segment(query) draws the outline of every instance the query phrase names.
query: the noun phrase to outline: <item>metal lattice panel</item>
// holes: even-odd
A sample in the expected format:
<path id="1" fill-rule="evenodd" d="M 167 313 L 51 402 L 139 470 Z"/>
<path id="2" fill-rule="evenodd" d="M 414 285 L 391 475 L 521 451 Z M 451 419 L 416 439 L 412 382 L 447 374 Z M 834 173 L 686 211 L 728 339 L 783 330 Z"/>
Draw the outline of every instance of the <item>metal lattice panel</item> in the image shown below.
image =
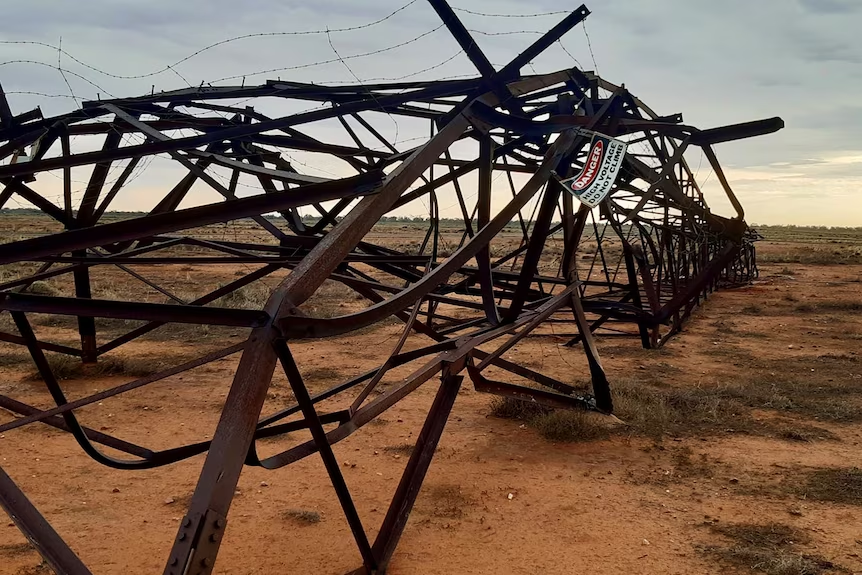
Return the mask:
<path id="1" fill-rule="evenodd" d="M 613 413 L 612 396 L 592 334 L 603 330 L 639 337 L 646 348 L 661 345 L 719 282 L 742 283 L 756 275 L 752 233 L 711 149 L 712 144 L 775 131 L 783 125 L 779 118 L 703 131 L 683 123 L 680 115 L 660 117 L 625 89 L 577 68 L 547 74 L 521 75 L 521 68 L 589 14 L 583 5 L 500 70 L 494 70 L 445 1 L 429 0 L 480 73 L 476 79 L 331 87 L 278 80 L 257 86 L 192 88 L 132 98 L 84 103 L 82 108 L 58 117 L 16 116 L 0 105 L 0 158 L 12 158 L 0 168 L 0 206 L 16 195 L 51 217 L 63 231 L 0 245 L 0 264 L 31 263 L 37 271 L 0 284 L 0 310 L 11 315 L 15 328 L 0 333 L 1 340 L 27 347 L 57 406 L 45 411 L 1 395 L 0 406 L 20 416 L 0 425 L 0 432 L 39 422 L 70 431 L 88 456 L 117 469 L 150 469 L 206 452 L 206 462 L 164 573 L 211 573 L 242 465 L 278 469 L 318 452 L 322 457 L 363 558 L 365 572 L 383 572 L 391 558 L 465 374 L 478 390 L 563 407 Z M 213 440 L 155 452 L 83 426 L 75 410 L 236 353 L 242 354 Z M 331 448 L 438 374 L 442 382 L 376 541 L 368 541 Z M 247 337 L 201 357 L 69 403 L 44 352 L 68 354 L 88 363 L 164 326 L 179 323 L 247 328 Z M 347 334 L 394 317 L 404 323 L 403 334 L 382 366 L 311 396 L 290 351 L 291 341 Z M 581 395 L 571 385 L 502 358 L 506 350 L 548 320 L 572 322 L 572 344 L 584 344 L 594 393 Z M 583 169 L 594 132 L 614 137 L 630 146 L 614 189 L 596 210 L 579 203 L 560 182 Z M 1 470 L 0 502 L 58 573 L 90 573 Z M 103 220 L 138 166 L 159 154 L 183 168 L 184 176 L 160 194 L 150 212 L 120 222 Z M 189 300 L 173 292 L 139 269 L 176 264 L 215 265 L 244 264 L 250 271 Z M 383 216 L 412 203 L 429 213 L 420 245 L 401 250 L 374 243 L 368 233 Z M 682 155 L 689 146 L 701 147 L 737 214 L 731 219 L 713 214 Z M 335 317 L 316 317 L 307 304 L 327 281 L 340 283 L 367 302 L 361 310 Z M 141 303 L 134 293 L 108 300 L 91 297 L 93 273 L 129 274 L 165 301 Z M 376 114 L 396 115 L 427 125 L 430 135 L 420 143 L 387 142 L 368 119 Z M 49 341 L 33 331 L 32 313 L 74 317 L 80 334 L 80 347 Z M 264 418 L 260 413 L 276 367 L 283 369 L 297 402 Z M 279 283 L 262 309 L 225 305 L 232 294 L 273 276 Z M 259 242 L 200 237 L 200 227 L 251 219 Z M 323 154 L 354 176 L 326 177 L 307 175 L 290 155 L 299 153 Z M 308 428 L 313 439 L 275 455 L 258 457 L 256 440 Z M 456 246 L 440 231 L 440 195 L 455 197 L 464 221 Z M 257 103 L 275 99 L 291 106 L 323 105 L 315 110 L 279 116 L 264 115 Z M 27 288 L 42 280 L 67 281 L 75 297 L 32 294 Z M 63 197 L 55 203 L 39 192 L 41 180 L 55 170 L 63 181 Z M 71 169 L 92 167 L 78 208 L 71 199 Z M 482 373 L 491 366 L 535 382 L 537 388 L 490 380 Z M 408 364 L 414 371 L 381 394 L 372 393 L 388 371 Z M 137 322 L 124 333 L 107 338 L 96 328 L 103 319 Z M 215 200 L 195 207 L 181 207 L 195 185 L 205 187 Z M 517 245 L 501 252 L 491 244 L 504 230 L 516 234 Z M 411 333 L 426 337 L 425 346 L 404 351 Z M 343 409 L 322 412 L 320 402 L 342 398 Z M 88 140 L 87 151 L 71 151 L 71 139 Z M 125 460 L 104 455 L 99 445 L 125 453 Z M 492 185 L 499 175 L 508 189 Z"/>

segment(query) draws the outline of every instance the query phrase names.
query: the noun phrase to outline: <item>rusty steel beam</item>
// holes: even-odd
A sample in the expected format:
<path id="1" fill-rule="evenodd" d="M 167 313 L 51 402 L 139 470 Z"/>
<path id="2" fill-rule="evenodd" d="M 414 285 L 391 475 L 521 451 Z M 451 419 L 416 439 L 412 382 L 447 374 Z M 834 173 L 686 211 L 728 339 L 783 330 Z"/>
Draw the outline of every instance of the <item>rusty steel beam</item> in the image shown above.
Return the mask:
<path id="1" fill-rule="evenodd" d="M 480 74 L 470 79 L 325 86 L 279 79 L 255 86 L 196 87 L 84 104 L 81 109 L 48 119 L 37 113 L 13 114 L 0 88 L 0 158 L 18 158 L 25 147 L 34 146 L 30 161 L 9 160 L 0 167 L 0 207 L 17 196 L 63 226 L 63 231 L 25 237 L 0 245 L 0 265 L 15 271 L 0 287 L 0 313 L 11 313 L 17 333 L 0 333 L 0 341 L 28 352 L 54 404 L 39 408 L 8 394 L 0 402 L 16 418 L 0 423 L 0 433 L 42 423 L 72 434 L 78 448 L 97 463 L 120 470 L 147 469 L 206 454 L 196 487 L 164 566 L 165 575 L 210 575 L 214 570 L 238 482 L 246 465 L 276 472 L 319 453 L 363 561 L 356 573 L 384 573 L 393 557 L 465 375 L 479 391 L 552 407 L 613 414 L 614 396 L 599 353 L 605 337 L 629 337 L 647 349 L 665 344 L 713 290 L 757 277 L 755 239 L 712 145 L 775 132 L 783 126 L 780 117 L 702 130 L 684 123 L 681 114 L 657 114 L 624 87 L 577 68 L 524 76 L 522 70 L 590 14 L 582 5 L 502 66 L 494 66 L 445 0 L 428 2 Z M 156 451 L 81 425 L 80 409 L 145 387 L 241 351 L 212 439 Z M 439 375 L 441 382 L 376 539 L 368 534 L 332 449 Z M 75 400 L 68 400 L 45 353 L 63 353 L 90 363 L 160 328 L 180 323 L 211 327 L 222 348 Z M 293 341 L 353 334 L 393 318 L 404 326 L 379 366 L 310 394 Z M 559 323 L 570 327 L 568 354 L 581 342 L 592 387 L 589 392 L 502 357 L 515 345 Z M 90 573 L 0 469 L 0 503 L 58 574 Z M 579 201 L 562 182 L 588 167 L 591 138 L 598 133 L 630 146 L 610 190 L 595 209 Z M 152 211 L 118 221 L 110 210 L 158 153 L 183 170 L 174 186 L 152 190 Z M 728 218 L 713 213 L 684 152 L 700 147 L 736 215 Z M 404 210 L 428 214 L 415 245 L 405 247 L 380 239 L 374 227 Z M 315 316 L 314 297 L 334 281 L 369 304 L 331 317 Z M 32 314 L 66 316 L 79 324 L 80 342 L 73 345 L 42 332 Z M 261 413 L 276 368 L 281 363 L 296 401 L 270 414 Z M 308 429 L 311 439 L 263 458 L 257 440 Z M 421 137 L 389 142 L 383 126 L 405 116 L 427 127 Z M 272 118 L 255 108 L 263 97 L 324 108 Z M 220 200 L 180 209 L 200 182 L 217 192 Z M 44 183 L 47 170 L 63 170 L 63 197 L 53 202 Z M 81 200 L 72 198 L 72 168 L 92 167 Z M 227 264 L 243 271 L 227 282 L 209 285 L 207 272 Z M 443 224 L 447 193 L 457 216 L 454 243 Z M 103 285 L 131 278 L 137 291 L 104 294 Z M 302 160 L 310 155 L 330 158 L 325 179 Z M 268 296 L 264 305 L 244 299 L 245 290 L 260 290 Z M 96 445 L 118 450 L 130 459 L 110 458 Z M 108 182 L 112 165 L 127 160 L 117 179 Z M 380 388 L 401 366 L 410 374 Z M 169 266 L 191 266 L 185 282 Z M 60 289 L 38 291 L 39 281 Z M 145 143 L 125 144 L 127 134 Z"/>
<path id="2" fill-rule="evenodd" d="M 93 575 L 68 545 L 44 518 L 4 470 L 0 466 L 0 505 L 54 571 L 63 575 Z"/>

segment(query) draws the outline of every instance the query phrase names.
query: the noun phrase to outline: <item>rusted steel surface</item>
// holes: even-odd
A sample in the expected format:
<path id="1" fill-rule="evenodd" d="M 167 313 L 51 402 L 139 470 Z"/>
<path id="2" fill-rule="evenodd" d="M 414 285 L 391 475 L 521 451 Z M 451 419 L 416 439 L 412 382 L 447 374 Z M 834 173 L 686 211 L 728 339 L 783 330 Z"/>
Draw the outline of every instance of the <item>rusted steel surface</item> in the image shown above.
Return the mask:
<path id="1" fill-rule="evenodd" d="M 630 335 L 646 347 L 659 347 L 678 330 L 694 308 L 718 286 L 749 282 L 757 273 L 753 233 L 712 149 L 713 144 L 774 132 L 784 125 L 779 118 L 703 130 L 684 124 L 681 115 L 659 116 L 624 88 L 578 68 L 523 76 L 520 69 L 590 14 L 581 6 L 507 65 L 497 71 L 444 0 L 428 0 L 480 74 L 474 79 L 330 87 L 277 80 L 258 86 L 191 88 L 131 98 L 85 103 L 80 110 L 51 119 L 31 112 L 14 117 L 0 90 L 0 161 L 29 150 L 28 160 L 0 164 L 0 207 L 15 196 L 28 201 L 64 227 L 61 233 L 0 244 L 0 264 L 30 264 L 35 271 L 0 284 L 0 313 L 10 314 L 17 329 L 0 333 L 0 340 L 27 348 L 56 406 L 43 410 L 2 395 L 0 406 L 15 416 L 0 423 L 4 433 L 28 425 L 49 425 L 68 432 L 94 461 L 120 469 L 152 468 L 206 452 L 206 461 L 163 573 L 177 575 L 212 573 L 238 480 L 246 464 L 275 470 L 314 454 L 321 455 L 364 562 L 358 573 L 382 573 L 391 559 L 465 375 L 479 391 L 566 408 L 613 412 L 613 385 L 605 377 L 595 336 Z M 165 379 L 235 353 L 242 353 L 212 440 L 156 452 L 81 425 L 76 409 Z M 372 543 L 358 516 L 332 448 L 437 375 L 442 381 L 379 533 Z M 245 341 L 93 395 L 68 402 L 44 352 L 48 351 L 93 361 L 146 334 L 178 322 L 248 329 Z M 291 341 L 344 335 L 394 317 L 405 323 L 403 334 L 381 366 L 311 395 L 291 354 Z M 584 395 L 565 382 L 503 359 L 504 352 L 549 321 L 571 326 L 570 345 L 583 344 L 594 392 Z M 136 166 L 156 154 L 166 154 L 186 171 L 149 212 L 119 222 L 101 223 Z M 1 469 L 0 503 L 58 573 L 89 572 Z M 576 200 L 563 182 L 590 163 L 590 139 L 598 133 L 629 145 L 610 193 L 593 209 Z M 148 269 L 175 264 L 244 264 L 248 273 L 188 302 L 149 276 Z M 381 218 L 406 205 L 425 206 L 427 231 L 418 249 L 402 250 L 372 243 L 369 233 Z M 304 304 L 328 281 L 341 283 L 369 303 L 363 310 L 337 317 L 313 317 Z M 701 148 L 735 214 L 729 218 L 712 213 L 683 155 L 691 147 Z M 140 304 L 132 293 L 111 300 L 92 298 L 91 271 L 127 274 L 167 300 Z M 429 123 L 429 137 L 415 146 L 386 141 L 367 119 L 392 113 Z M 213 302 L 284 270 L 290 270 L 260 310 L 217 308 Z M 33 313 L 69 315 L 78 321 L 80 348 L 49 341 L 29 321 Z M 262 240 L 243 242 L 195 237 L 194 228 L 248 218 L 255 222 Z M 326 154 L 350 170 L 350 177 L 321 177 L 303 173 L 285 158 L 297 151 Z M 464 224 L 458 246 L 443 250 L 438 194 L 453 189 Z M 297 403 L 268 416 L 261 413 L 274 372 L 281 365 Z M 322 109 L 272 118 L 255 109 L 255 98 L 329 104 Z M 311 440 L 261 460 L 255 441 L 308 428 Z M 194 184 L 209 185 L 224 201 L 180 209 Z M 99 317 L 147 322 L 106 340 L 97 329 Z M 62 170 L 64 196 L 55 204 L 38 190 L 50 170 Z M 93 167 L 79 206 L 71 205 L 71 167 Z M 68 282 L 73 297 L 28 294 L 35 281 Z M 371 393 L 390 370 L 408 364 L 414 371 L 381 393 Z M 482 372 L 491 366 L 539 385 L 541 389 L 487 378 Z M 514 229 L 519 245 L 502 254 L 491 250 L 491 241 Z M 328 142 L 311 136 L 316 124 L 329 121 Z M 72 150 L 70 136 L 95 141 L 85 152 Z M 411 334 L 427 339 L 422 347 L 402 351 Z M 252 193 L 237 194 L 238 179 L 257 182 Z M 323 413 L 321 402 L 341 399 L 344 408 Z M 95 444 L 111 447 L 129 459 L 106 457 Z M 108 172 L 127 161 L 117 180 L 108 182 Z M 320 216 L 313 223 L 300 218 L 300 210 Z M 142 136 L 144 143 L 130 143 L 126 135 Z M 333 137 L 333 119 L 344 131 Z M 498 175 L 508 189 L 494 187 Z"/>

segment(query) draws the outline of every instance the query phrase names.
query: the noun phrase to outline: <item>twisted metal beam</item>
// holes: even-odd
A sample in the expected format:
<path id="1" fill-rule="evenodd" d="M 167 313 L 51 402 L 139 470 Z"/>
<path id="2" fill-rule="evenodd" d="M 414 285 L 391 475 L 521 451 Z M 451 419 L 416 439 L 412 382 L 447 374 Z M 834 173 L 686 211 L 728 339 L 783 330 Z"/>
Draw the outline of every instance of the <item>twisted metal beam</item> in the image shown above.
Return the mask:
<path id="1" fill-rule="evenodd" d="M 257 86 L 191 88 L 137 97 L 85 103 L 79 110 L 49 119 L 32 113 L 13 116 L 0 89 L 0 159 L 12 158 L 0 168 L 0 207 L 17 195 L 62 225 L 63 232 L 0 244 L 0 266 L 35 265 L 35 271 L 0 284 L 0 312 L 12 315 L 17 332 L 0 332 L 0 340 L 27 348 L 56 405 L 43 410 L 1 395 L 0 406 L 22 417 L 0 424 L 0 432 L 41 423 L 71 432 L 84 452 L 98 462 L 120 469 L 157 467 L 205 452 L 207 459 L 163 572 L 174 575 L 212 572 L 239 477 L 245 465 L 276 470 L 318 453 L 322 458 L 361 555 L 361 573 L 384 573 L 393 555 L 465 374 L 477 390 L 561 408 L 613 413 L 613 397 L 594 336 L 631 336 L 648 348 L 665 343 L 707 295 L 722 284 L 748 282 L 756 273 L 752 231 L 711 146 L 776 131 L 784 125 L 779 118 L 703 130 L 684 124 L 680 114 L 659 116 L 624 88 L 577 68 L 525 76 L 520 70 L 590 13 L 583 5 L 498 71 L 493 67 L 445 1 L 428 0 L 481 74 L 473 79 L 331 87 L 277 80 Z M 212 439 L 157 452 L 84 427 L 75 412 L 84 406 L 161 381 L 235 353 L 242 353 Z M 440 386 L 376 540 L 369 540 L 331 448 L 440 374 Z M 69 354 L 90 362 L 159 328 L 181 323 L 246 327 L 242 339 L 200 357 L 86 397 L 68 402 L 44 352 Z M 393 317 L 405 323 L 401 336 L 382 365 L 312 395 L 290 348 L 295 341 L 342 336 Z M 506 351 L 550 321 L 572 325 L 570 345 L 582 343 L 589 367 L 592 393 L 502 358 Z M 57 572 L 79 574 L 89 572 L 1 469 L 0 502 Z M 166 153 L 184 173 L 147 214 L 107 223 L 110 208 L 145 158 Z M 585 168 L 596 133 L 628 144 L 619 176 L 596 210 L 577 201 L 562 182 Z M 154 270 L 182 263 L 202 266 L 230 264 L 257 266 L 243 276 L 187 301 L 161 285 Z M 397 249 L 372 242 L 371 229 L 395 210 L 427 201 L 427 231 L 416 249 Z M 731 218 L 713 213 L 684 157 L 691 146 L 701 147 L 736 214 Z M 127 274 L 165 303 L 140 303 L 124 293 L 116 301 L 92 297 L 90 270 Z M 313 317 L 309 301 L 327 281 L 341 283 L 367 302 L 365 309 L 335 317 Z M 429 123 L 429 137 L 413 148 L 387 141 L 372 123 L 384 113 L 410 117 Z M 29 321 L 32 313 L 64 314 L 78 321 L 80 349 L 45 339 Z M 250 105 L 239 108 L 223 101 L 266 97 L 329 104 L 323 109 L 271 119 Z M 261 309 L 249 310 L 214 304 L 284 270 L 286 274 Z M 452 188 L 463 224 L 458 245 L 445 247 L 438 196 Z M 291 154 L 325 154 L 354 176 L 326 178 L 300 172 Z M 261 413 L 275 370 L 280 364 L 290 384 L 296 403 L 267 415 Z M 240 220 L 252 222 L 258 241 L 201 238 L 198 228 Z M 259 458 L 256 441 L 307 428 L 312 438 L 281 453 Z M 190 208 L 179 208 L 196 182 L 217 192 L 224 200 Z M 146 321 L 106 340 L 97 330 L 97 317 Z M 45 195 L 44 172 L 63 170 L 62 206 Z M 73 205 L 71 171 L 76 166 L 93 166 L 81 200 Z M 412 365 L 412 372 L 378 395 L 371 394 L 392 369 Z M 76 297 L 29 294 L 35 282 L 49 280 Z M 514 233 L 519 245 L 500 254 L 490 247 L 504 233 Z M 484 372 L 492 366 L 533 385 L 491 380 Z M 71 135 L 101 143 L 95 151 L 72 150 Z M 335 118 L 344 132 L 313 135 L 317 126 Z M 105 457 L 93 444 L 106 445 L 132 457 L 129 461 Z M 237 196 L 241 177 L 257 181 L 253 195 Z M 476 174 L 476 203 L 468 204 L 468 178 Z M 506 174 L 507 192 L 494 189 L 494 173 Z M 425 339 L 422 346 L 403 351 L 410 337 Z M 315 222 L 301 218 L 299 209 L 318 214 Z M 331 401 L 343 401 L 344 408 L 322 411 Z M 127 143 L 127 135 L 138 135 L 145 143 Z M 108 175 L 126 161 L 114 182 Z M 492 198 L 504 204 L 492 214 Z"/>

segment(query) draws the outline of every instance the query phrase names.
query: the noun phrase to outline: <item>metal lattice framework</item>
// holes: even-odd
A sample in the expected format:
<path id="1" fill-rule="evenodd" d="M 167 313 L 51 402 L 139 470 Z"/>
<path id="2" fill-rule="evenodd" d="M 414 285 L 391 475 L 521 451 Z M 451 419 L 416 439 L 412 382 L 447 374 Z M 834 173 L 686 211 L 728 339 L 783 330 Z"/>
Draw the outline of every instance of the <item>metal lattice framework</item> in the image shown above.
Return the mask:
<path id="1" fill-rule="evenodd" d="M 207 452 L 204 468 L 166 565 L 165 574 L 211 573 L 236 485 L 245 464 L 277 469 L 316 453 L 322 457 L 363 559 L 362 573 L 384 572 L 392 556 L 466 372 L 477 390 L 568 408 L 613 412 L 612 394 L 594 342 L 593 332 L 634 335 L 647 347 L 660 346 L 719 282 L 746 282 L 756 274 L 751 233 L 713 151 L 712 144 L 777 131 L 780 118 L 702 131 L 683 123 L 681 115 L 659 116 L 624 88 L 577 68 L 547 74 L 521 75 L 521 69 L 590 13 L 581 6 L 499 71 L 494 69 L 444 0 L 428 0 L 481 74 L 474 79 L 333 87 L 281 81 L 246 87 L 200 87 L 119 100 L 89 102 L 65 115 L 45 119 L 37 112 L 15 116 L 0 97 L 0 158 L 12 159 L 0 167 L 0 207 L 16 195 L 63 226 L 63 232 L 0 245 L 0 264 L 37 263 L 38 271 L 0 285 L 0 310 L 11 314 L 16 330 L 0 333 L 0 340 L 26 346 L 57 406 L 46 411 L 2 395 L 0 405 L 16 417 L 0 425 L 2 433 L 29 424 L 46 424 L 70 432 L 89 457 L 116 469 L 149 469 Z M 75 412 L 82 407 L 153 383 L 235 353 L 242 354 L 212 440 L 156 452 L 84 426 Z M 376 539 L 369 541 L 331 448 L 439 374 L 439 389 Z M 87 397 L 69 402 L 44 352 L 67 354 L 91 363 L 138 337 L 176 323 L 249 328 L 245 341 Z M 404 322 L 403 333 L 383 365 L 311 396 L 291 353 L 292 341 L 336 337 L 394 317 Z M 584 345 L 594 393 L 585 396 L 569 384 L 502 358 L 503 353 L 546 321 L 573 322 L 572 344 Z M 576 201 L 559 182 L 582 168 L 594 131 L 629 142 L 624 168 L 610 196 L 594 211 Z M 100 223 L 138 164 L 154 155 L 167 155 L 187 171 L 149 213 L 120 222 Z M 57 573 L 84 574 L 89 571 L 0 468 L 0 503 Z M 130 265 L 245 263 L 251 271 L 189 302 Z M 384 215 L 412 203 L 429 210 L 427 233 L 416 251 L 402 251 L 369 242 L 368 233 Z M 90 273 L 95 269 L 130 275 L 173 301 L 157 304 L 92 298 Z M 682 154 L 692 145 L 701 148 L 737 214 L 729 219 L 712 213 Z M 363 310 L 336 317 L 313 317 L 304 305 L 327 280 L 342 284 L 369 302 Z M 428 123 L 430 136 L 414 148 L 387 141 L 368 119 L 386 114 Z M 261 310 L 214 306 L 216 300 L 283 270 L 290 270 Z M 73 316 L 79 325 L 80 348 L 39 338 L 29 317 L 35 313 Z M 257 243 L 196 238 L 194 228 L 251 218 L 267 238 Z M 451 251 L 442 245 L 438 193 L 453 191 L 464 219 L 460 243 Z M 297 152 L 322 154 L 356 173 L 348 178 L 324 178 L 301 173 L 286 157 Z M 292 387 L 295 405 L 264 416 L 261 412 L 273 374 L 279 364 Z M 267 458 L 257 457 L 256 440 L 308 428 L 313 439 Z M 273 118 L 256 110 L 255 102 L 270 99 L 323 105 L 317 109 Z M 47 278 L 72 281 L 75 297 L 33 295 L 27 287 Z M 101 340 L 95 317 L 144 322 L 116 338 Z M 178 208 L 195 183 L 208 186 L 224 200 L 189 208 Z M 54 171 L 63 179 L 63 201 L 52 202 L 37 190 L 45 173 Z M 77 206 L 71 194 L 71 169 L 91 167 L 89 181 Z M 412 374 L 380 393 L 371 394 L 390 369 L 415 364 Z M 512 225 L 520 236 L 517 247 L 499 255 L 490 243 Z M 483 372 L 491 366 L 537 384 L 531 387 L 487 379 Z M 403 351 L 411 333 L 427 339 L 423 347 Z M 89 151 L 72 151 L 72 136 L 90 139 Z M 321 412 L 322 401 L 342 400 L 343 409 Z M 237 194 L 242 181 L 255 181 L 256 193 Z M 492 192 L 492 182 L 501 174 L 509 190 Z M 107 456 L 99 445 L 128 454 L 124 460 Z M 108 185 L 109 170 L 124 163 L 121 175 Z M 326 139 L 311 135 L 322 122 L 327 124 Z M 300 217 L 301 211 L 320 215 L 314 224 Z"/>

